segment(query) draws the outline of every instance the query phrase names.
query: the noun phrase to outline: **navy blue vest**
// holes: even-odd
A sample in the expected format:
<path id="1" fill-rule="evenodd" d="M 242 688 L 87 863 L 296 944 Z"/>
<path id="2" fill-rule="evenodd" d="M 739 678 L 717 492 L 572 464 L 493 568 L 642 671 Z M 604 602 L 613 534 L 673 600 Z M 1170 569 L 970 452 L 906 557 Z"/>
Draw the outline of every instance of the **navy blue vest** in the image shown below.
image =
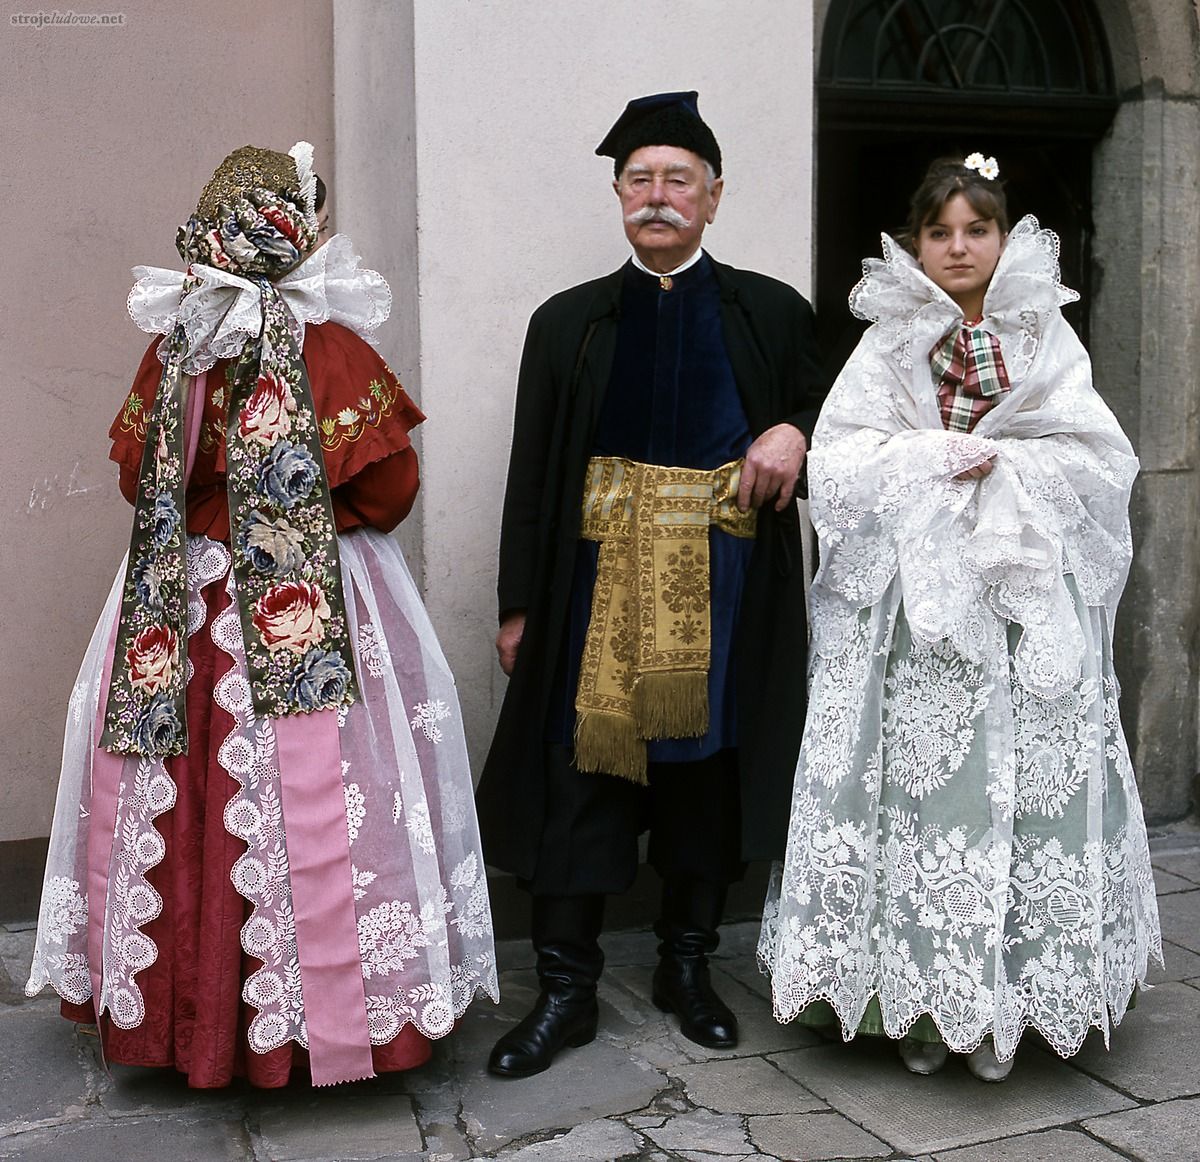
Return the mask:
<path id="1" fill-rule="evenodd" d="M 621 457 L 645 463 L 708 470 L 743 456 L 752 438 L 726 349 L 720 316 L 720 292 L 709 258 L 704 254 L 694 266 L 671 278 L 668 290 L 658 276 L 649 275 L 629 263 L 625 269 L 614 361 L 592 448 L 592 455 Z M 733 637 L 753 542 L 710 529 L 711 647 L 709 678 L 710 729 L 702 738 L 654 740 L 647 745 L 649 762 L 691 762 L 736 744 L 736 707 L 734 695 Z M 550 699 L 547 741 L 569 745 L 575 722 L 574 698 L 595 580 L 598 544 L 579 541 L 570 602 L 569 624 Z"/>

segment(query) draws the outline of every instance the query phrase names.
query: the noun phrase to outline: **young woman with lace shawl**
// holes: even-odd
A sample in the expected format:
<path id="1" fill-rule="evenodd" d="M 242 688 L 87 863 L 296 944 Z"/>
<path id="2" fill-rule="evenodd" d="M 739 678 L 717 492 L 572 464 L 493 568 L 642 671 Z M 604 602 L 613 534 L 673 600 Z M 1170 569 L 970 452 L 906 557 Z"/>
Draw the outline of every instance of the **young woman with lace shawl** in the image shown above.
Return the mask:
<path id="1" fill-rule="evenodd" d="M 1034 1028 L 1063 1057 L 1076 1053 L 1092 1027 L 1108 1038 L 1162 947 L 1145 828 L 1120 719 L 1112 656 L 1112 624 L 1132 554 L 1127 504 L 1138 461 L 1113 415 L 1092 386 L 1089 358 L 1059 309 L 1078 296 L 1059 285 L 1058 238 L 1027 216 L 1009 233 L 994 158 L 935 162 L 913 200 L 908 251 L 885 234 L 883 260 L 868 260 L 849 301 L 856 316 L 872 321 L 821 411 L 808 461 L 811 512 L 821 551 L 812 591 L 811 701 L 795 784 L 786 861 L 769 890 L 759 951 L 779 1019 L 902 1038 L 901 1056 L 913 1072 L 932 1073 L 955 1051 L 983 1080 L 1003 1079 L 1025 1029 Z"/>
<path id="2" fill-rule="evenodd" d="M 112 1063 L 175 1067 L 196 1087 L 226 1086 L 237 1075 L 265 1088 L 286 1085 L 294 1066 L 307 1066 L 315 1084 L 331 1084 L 422 1064 L 478 992 L 498 996 L 490 914 L 463 732 L 453 680 L 398 546 L 387 534 L 410 510 L 419 480 L 408 431 L 424 418 L 370 344 L 390 311 L 391 293 L 379 273 L 361 268 L 346 236 L 318 246 L 318 195 L 310 145 L 301 142 L 287 154 L 244 146 L 222 162 L 177 241 L 187 274 L 142 267 L 128 301 L 132 318 L 155 338 L 111 432 L 124 494 L 136 507 L 130 548 L 88 649 L 70 702 L 61 779 L 28 994 L 50 984 L 62 997 L 65 1016 L 99 1023 L 103 1051 Z"/>

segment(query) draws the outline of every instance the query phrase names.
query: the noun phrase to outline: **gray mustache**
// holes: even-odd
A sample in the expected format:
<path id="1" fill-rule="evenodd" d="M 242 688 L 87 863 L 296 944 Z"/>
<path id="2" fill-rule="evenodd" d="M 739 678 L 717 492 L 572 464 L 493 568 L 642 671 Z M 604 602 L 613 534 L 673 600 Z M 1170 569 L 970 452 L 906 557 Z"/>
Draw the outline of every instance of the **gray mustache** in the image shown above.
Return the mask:
<path id="1" fill-rule="evenodd" d="M 691 221 L 669 206 L 646 206 L 625 216 L 625 220 L 627 224 L 641 225 L 653 222 L 662 222 L 678 228 L 685 228 L 691 225 Z"/>

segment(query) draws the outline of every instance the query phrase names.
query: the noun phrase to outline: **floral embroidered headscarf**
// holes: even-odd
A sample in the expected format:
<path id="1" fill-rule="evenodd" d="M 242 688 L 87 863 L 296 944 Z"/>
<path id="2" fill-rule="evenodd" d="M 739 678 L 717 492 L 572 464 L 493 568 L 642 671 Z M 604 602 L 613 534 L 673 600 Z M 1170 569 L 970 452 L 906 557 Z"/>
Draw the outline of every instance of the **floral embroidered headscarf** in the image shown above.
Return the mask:
<path id="1" fill-rule="evenodd" d="M 227 480 L 234 575 L 255 711 L 264 716 L 282 716 L 346 706 L 357 697 L 332 508 L 306 369 L 300 351 L 304 331 L 272 285 L 315 249 L 317 234 L 312 146 L 301 141 L 288 154 L 246 146 L 227 156 L 204 189 L 195 212 L 178 232 L 177 246 L 188 267 L 184 298 L 216 270 L 258 295 L 261 323 L 238 353 L 227 411 Z M 184 369 L 192 341 L 185 312 L 159 352 L 165 366 L 148 423 L 101 746 L 114 752 L 162 756 L 186 752 L 186 639 L 185 414 L 192 378 Z"/>

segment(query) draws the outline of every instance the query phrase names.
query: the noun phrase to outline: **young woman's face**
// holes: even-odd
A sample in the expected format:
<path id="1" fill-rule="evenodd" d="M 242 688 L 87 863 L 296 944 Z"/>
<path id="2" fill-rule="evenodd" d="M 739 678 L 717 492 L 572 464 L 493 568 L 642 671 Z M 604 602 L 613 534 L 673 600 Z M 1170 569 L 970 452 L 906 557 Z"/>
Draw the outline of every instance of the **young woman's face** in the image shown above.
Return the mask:
<path id="1" fill-rule="evenodd" d="M 966 317 L 972 319 L 981 315 L 984 296 L 1000 257 L 1006 237 L 994 219 L 981 218 L 965 194 L 955 193 L 948 199 L 934 219 L 921 228 L 917 241 L 917 258 L 926 275 L 962 308 Z"/>

